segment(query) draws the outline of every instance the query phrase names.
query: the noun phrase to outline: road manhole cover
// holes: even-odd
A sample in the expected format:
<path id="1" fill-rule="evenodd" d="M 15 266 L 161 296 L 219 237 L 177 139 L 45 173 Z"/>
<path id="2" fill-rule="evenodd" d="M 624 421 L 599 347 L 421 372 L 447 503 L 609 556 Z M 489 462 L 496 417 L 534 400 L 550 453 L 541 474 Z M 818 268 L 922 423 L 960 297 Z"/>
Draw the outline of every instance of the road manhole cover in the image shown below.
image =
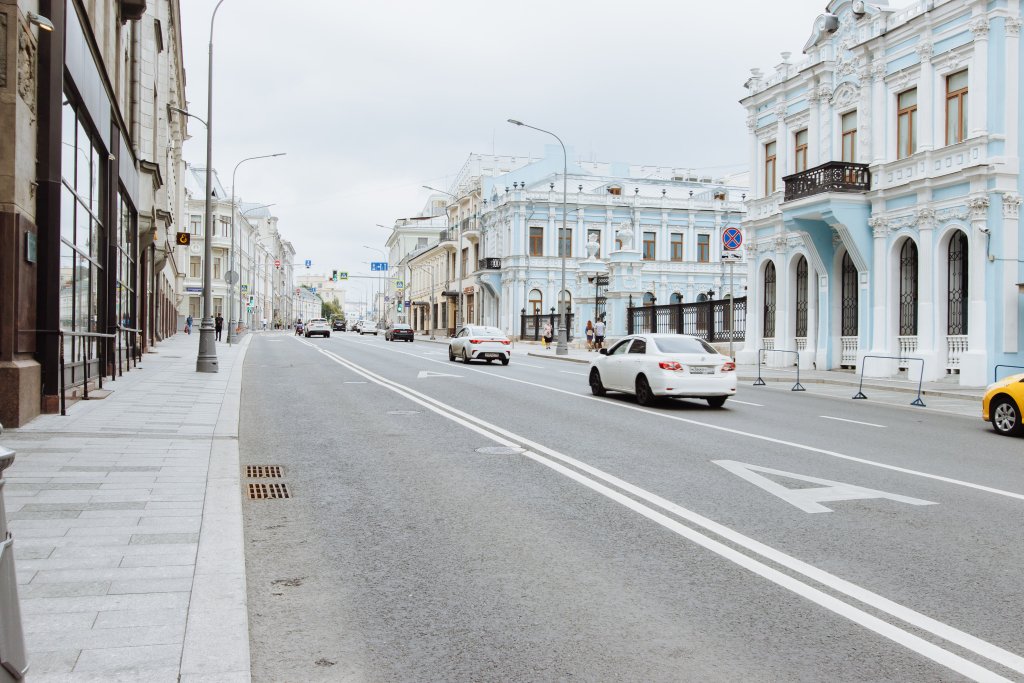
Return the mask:
<path id="1" fill-rule="evenodd" d="M 393 411 L 388 411 L 387 415 L 405 416 L 419 414 L 420 411 L 410 410 L 391 410 Z"/>
<path id="2" fill-rule="evenodd" d="M 502 455 L 512 455 L 522 453 L 525 449 L 519 447 L 497 446 L 490 446 L 488 447 L 481 447 L 476 449 L 476 452 L 483 454 Z"/>
<path id="3" fill-rule="evenodd" d="M 253 500 L 276 499 L 286 499 L 291 497 L 286 484 L 282 483 L 248 483 L 248 497 Z"/>

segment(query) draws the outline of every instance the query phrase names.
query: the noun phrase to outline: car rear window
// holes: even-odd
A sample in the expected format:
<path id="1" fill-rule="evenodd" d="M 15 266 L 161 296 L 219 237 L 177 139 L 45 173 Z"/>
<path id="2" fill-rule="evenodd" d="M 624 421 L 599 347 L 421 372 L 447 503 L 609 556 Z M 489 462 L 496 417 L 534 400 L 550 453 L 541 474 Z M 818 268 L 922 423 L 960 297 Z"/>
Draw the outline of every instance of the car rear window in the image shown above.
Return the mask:
<path id="1" fill-rule="evenodd" d="M 718 354 L 717 350 L 699 338 L 681 336 L 679 337 L 657 338 L 653 340 L 659 351 L 663 353 L 703 353 Z"/>
<path id="2" fill-rule="evenodd" d="M 505 333 L 497 327 L 475 327 L 471 329 L 472 334 L 484 336 L 484 335 L 489 336 L 505 337 Z"/>

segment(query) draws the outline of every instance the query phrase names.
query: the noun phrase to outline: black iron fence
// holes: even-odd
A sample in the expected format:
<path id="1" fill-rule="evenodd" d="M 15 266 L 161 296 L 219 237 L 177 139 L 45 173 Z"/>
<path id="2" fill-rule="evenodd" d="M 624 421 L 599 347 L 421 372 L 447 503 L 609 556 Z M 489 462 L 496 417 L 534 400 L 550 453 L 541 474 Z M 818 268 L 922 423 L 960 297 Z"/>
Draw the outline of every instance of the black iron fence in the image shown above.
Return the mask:
<path id="1" fill-rule="evenodd" d="M 478 270 L 501 270 L 501 258 L 487 257 L 489 258 L 482 258 L 478 260 Z"/>
<path id="2" fill-rule="evenodd" d="M 560 327 L 561 317 L 555 313 L 555 309 L 552 308 L 550 314 L 527 314 L 524 309 L 521 313 L 521 322 L 520 339 L 538 341 L 542 336 L 545 324 L 550 324 L 552 328 L 552 334 L 553 340 L 557 341 Z M 570 310 L 567 314 L 568 328 L 568 340 L 573 341 L 573 328 L 574 314 Z"/>
<path id="3" fill-rule="evenodd" d="M 782 178 L 785 185 L 784 202 L 827 192 L 845 192 L 862 193 L 870 190 L 870 173 L 866 164 L 834 161 Z"/>
<path id="4" fill-rule="evenodd" d="M 730 299 L 700 302 L 632 307 L 627 308 L 627 334 L 658 333 L 671 333 L 691 335 L 712 342 L 743 341 L 745 334 L 747 302 L 746 297 L 738 297 L 731 303 L 732 315 L 730 320 Z"/>

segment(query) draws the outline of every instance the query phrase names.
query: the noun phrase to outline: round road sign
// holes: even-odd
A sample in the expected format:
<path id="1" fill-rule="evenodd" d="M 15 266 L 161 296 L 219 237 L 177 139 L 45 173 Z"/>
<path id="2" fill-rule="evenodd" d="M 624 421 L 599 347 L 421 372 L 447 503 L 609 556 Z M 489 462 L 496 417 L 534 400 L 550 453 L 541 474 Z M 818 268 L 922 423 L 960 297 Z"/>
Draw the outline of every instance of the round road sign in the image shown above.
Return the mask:
<path id="1" fill-rule="evenodd" d="M 742 245 L 743 239 L 742 233 L 737 227 L 729 227 L 722 232 L 722 240 L 724 248 L 731 251 L 738 249 Z"/>

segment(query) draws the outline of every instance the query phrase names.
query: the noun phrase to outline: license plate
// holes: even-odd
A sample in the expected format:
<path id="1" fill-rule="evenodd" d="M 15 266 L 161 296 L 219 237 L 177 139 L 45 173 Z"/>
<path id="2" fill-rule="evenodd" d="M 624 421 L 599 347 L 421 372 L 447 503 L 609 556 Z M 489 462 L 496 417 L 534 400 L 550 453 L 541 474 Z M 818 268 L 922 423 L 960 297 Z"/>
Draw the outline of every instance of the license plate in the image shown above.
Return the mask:
<path id="1" fill-rule="evenodd" d="M 494 353 L 487 353 L 483 354 L 485 358 L 500 358 L 502 354 Z"/>
<path id="2" fill-rule="evenodd" d="M 714 374 L 714 366 L 690 366 L 690 374 Z"/>

